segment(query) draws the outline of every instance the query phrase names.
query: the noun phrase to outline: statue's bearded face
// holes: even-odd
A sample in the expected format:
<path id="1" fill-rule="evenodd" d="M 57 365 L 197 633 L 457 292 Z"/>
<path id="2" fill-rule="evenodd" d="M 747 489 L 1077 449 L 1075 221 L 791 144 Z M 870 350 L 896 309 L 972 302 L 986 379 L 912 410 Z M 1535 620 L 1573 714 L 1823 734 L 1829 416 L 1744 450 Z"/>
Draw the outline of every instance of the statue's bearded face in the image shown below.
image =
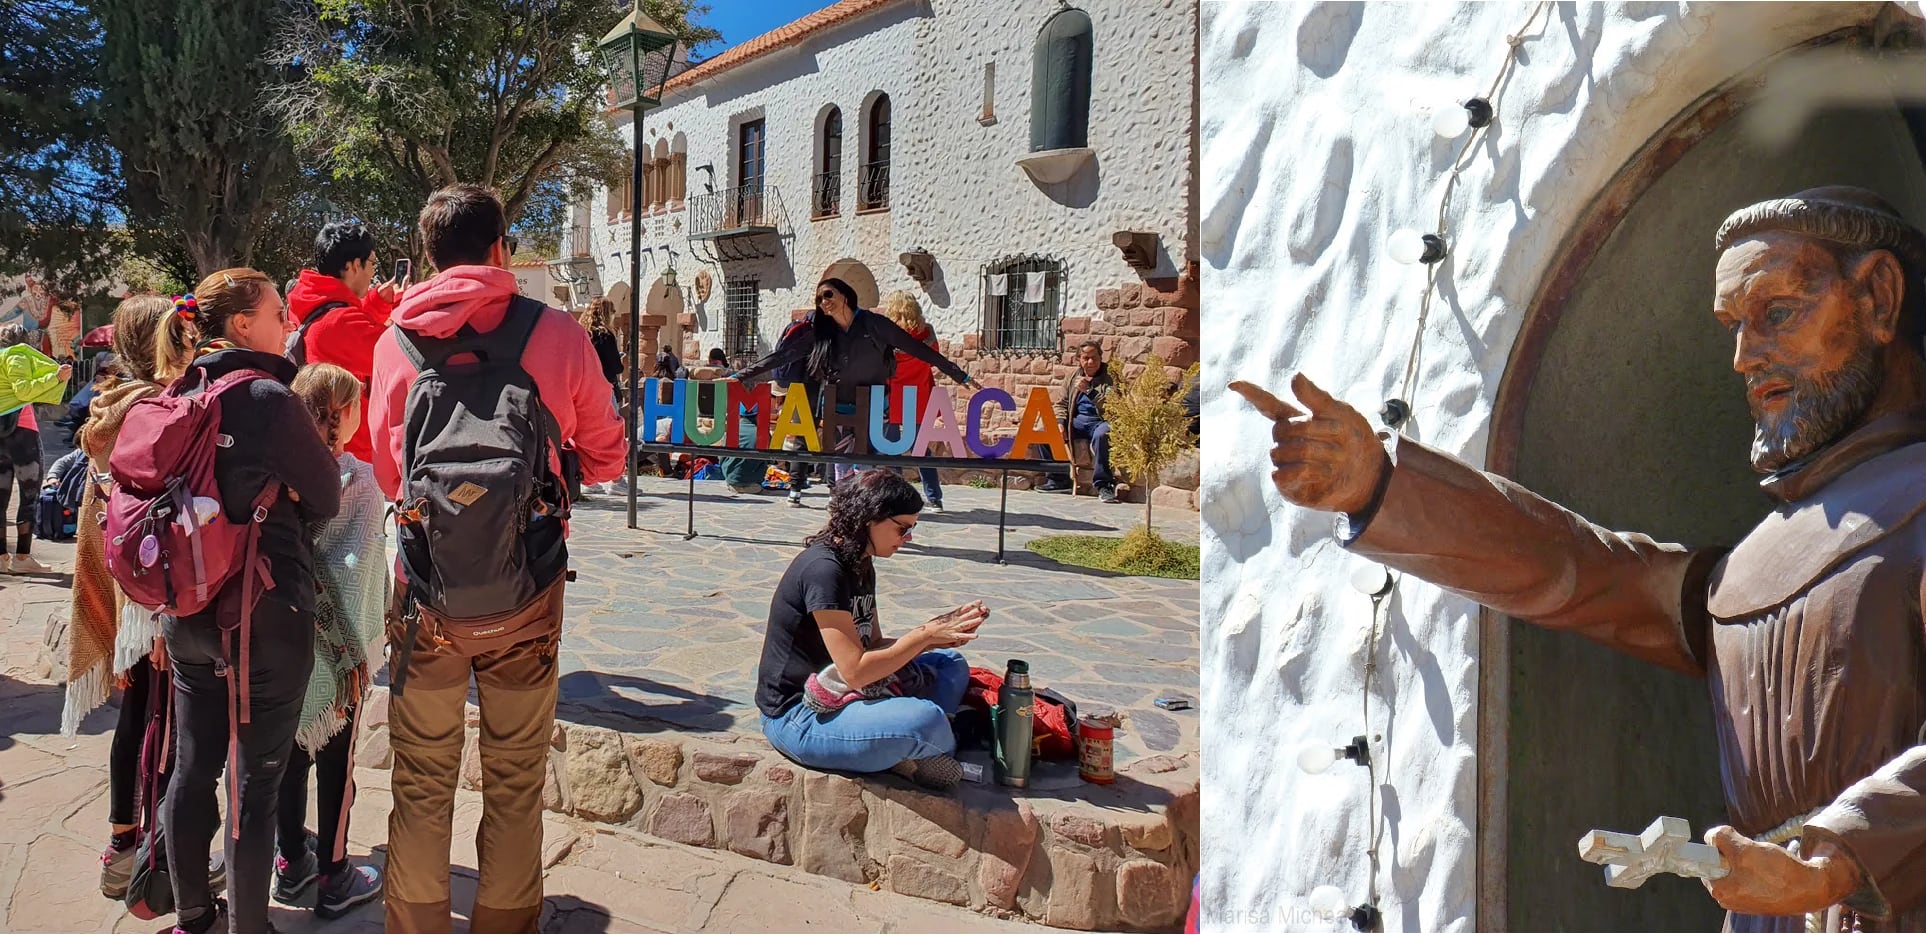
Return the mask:
<path id="1" fill-rule="evenodd" d="M 1869 264 L 1855 263 L 1845 270 L 1828 246 L 1798 234 L 1771 231 L 1735 243 L 1720 256 L 1716 276 L 1715 316 L 1734 338 L 1734 369 L 1743 377 L 1755 431 L 1751 454 L 1755 471 L 1775 472 L 1827 446 L 1860 424 L 1883 380 L 1883 340 L 1872 326 L 1872 300 L 1863 278 L 1869 274 Z"/>

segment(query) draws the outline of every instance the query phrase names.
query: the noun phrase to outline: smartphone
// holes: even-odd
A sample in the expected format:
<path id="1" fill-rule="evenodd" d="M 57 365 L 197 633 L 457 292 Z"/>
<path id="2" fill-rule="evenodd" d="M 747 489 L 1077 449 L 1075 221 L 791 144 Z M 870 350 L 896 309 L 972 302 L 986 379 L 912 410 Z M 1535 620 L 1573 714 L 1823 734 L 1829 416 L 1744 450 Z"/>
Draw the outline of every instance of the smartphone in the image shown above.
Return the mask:
<path id="1" fill-rule="evenodd" d="M 412 272 L 410 258 L 398 258 L 395 263 L 393 281 L 398 286 L 406 285 Z"/>

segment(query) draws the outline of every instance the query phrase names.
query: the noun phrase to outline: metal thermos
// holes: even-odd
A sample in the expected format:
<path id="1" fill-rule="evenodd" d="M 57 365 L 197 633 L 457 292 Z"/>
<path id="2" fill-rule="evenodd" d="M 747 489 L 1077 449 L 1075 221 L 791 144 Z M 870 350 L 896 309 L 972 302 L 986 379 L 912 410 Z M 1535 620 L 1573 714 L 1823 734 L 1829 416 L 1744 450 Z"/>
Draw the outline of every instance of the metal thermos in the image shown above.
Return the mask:
<path id="1" fill-rule="evenodd" d="M 1026 787 L 1030 776 L 1033 747 L 1034 726 L 1033 715 L 1035 695 L 1030 683 L 1028 663 L 1012 659 L 1009 663 L 996 707 L 992 711 L 996 745 L 994 761 L 994 776 L 1000 784 L 1016 787 Z"/>

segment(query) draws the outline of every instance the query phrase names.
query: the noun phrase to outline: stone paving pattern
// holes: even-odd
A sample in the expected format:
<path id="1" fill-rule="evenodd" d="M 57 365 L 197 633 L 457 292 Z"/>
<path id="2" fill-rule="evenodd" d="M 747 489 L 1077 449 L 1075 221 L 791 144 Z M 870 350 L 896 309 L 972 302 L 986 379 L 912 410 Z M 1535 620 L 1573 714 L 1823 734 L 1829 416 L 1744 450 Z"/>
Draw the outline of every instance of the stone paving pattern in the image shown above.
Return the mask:
<path id="1" fill-rule="evenodd" d="M 693 731 L 761 735 L 753 694 L 768 606 L 775 584 L 807 536 L 822 527 L 828 495 L 818 486 L 805 493 L 805 509 L 789 508 L 781 494 L 734 494 L 720 482 L 696 483 L 695 541 L 684 541 L 687 483 L 643 477 L 638 498 L 638 530 L 626 529 L 626 495 L 594 496 L 578 506 L 570 544 L 578 580 L 569 588 L 561 692 L 565 707 L 592 709 L 595 722 L 621 730 L 649 729 L 651 721 Z M 1126 715 L 1115 742 L 1120 766 L 1139 756 L 1198 752 L 1198 711 L 1160 711 L 1152 702 L 1161 695 L 1197 699 L 1199 590 L 1195 581 L 1120 576 L 1062 565 L 1027 550 L 1024 544 L 1039 536 L 1062 534 L 1115 535 L 1142 522 L 1142 505 L 1098 503 L 1094 498 L 1011 490 L 1004 566 L 994 564 L 998 491 L 951 485 L 945 488 L 946 513 L 924 512 L 912 545 L 878 564 L 879 611 L 885 635 L 899 634 L 939 612 L 981 597 L 992 610 L 981 637 L 962 649 L 975 665 L 1002 671 L 1010 657 L 1029 661 L 1034 684 L 1059 690 L 1086 712 L 1106 707 Z M 1197 514 L 1168 508 L 1153 515 L 1161 534 L 1176 541 L 1197 542 Z"/>

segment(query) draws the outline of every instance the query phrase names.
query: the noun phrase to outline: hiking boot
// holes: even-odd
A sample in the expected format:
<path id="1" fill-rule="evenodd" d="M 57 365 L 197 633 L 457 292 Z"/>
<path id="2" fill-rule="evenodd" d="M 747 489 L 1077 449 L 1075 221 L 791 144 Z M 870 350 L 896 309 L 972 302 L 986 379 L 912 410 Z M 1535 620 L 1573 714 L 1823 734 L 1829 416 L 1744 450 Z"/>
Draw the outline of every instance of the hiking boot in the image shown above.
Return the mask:
<path id="1" fill-rule="evenodd" d="M 103 896 L 110 899 L 123 899 L 129 887 L 134 866 L 137 845 L 130 844 L 123 849 L 110 845 L 101 855 L 102 868 L 100 878 L 100 889 Z"/>
<path id="2" fill-rule="evenodd" d="M 276 883 L 273 895 L 274 900 L 285 905 L 297 905 L 305 892 L 319 877 L 318 861 L 314 849 L 318 843 L 313 836 L 309 836 L 299 857 L 293 861 L 278 855 L 275 860 Z"/>
<path id="3" fill-rule="evenodd" d="M 962 764 L 950 755 L 937 755 L 915 760 L 905 760 L 892 767 L 891 771 L 927 788 L 938 790 L 948 790 L 953 788 L 962 780 Z"/>
<path id="4" fill-rule="evenodd" d="M 40 562 L 27 554 L 17 554 L 8 556 L 9 564 L 9 570 L 15 573 L 34 574 L 44 574 L 51 573 L 54 569 Z"/>
<path id="5" fill-rule="evenodd" d="M 1114 504 L 1119 502 L 1115 486 L 1104 486 L 1099 488 L 1098 493 L 1098 498 L 1100 502 L 1107 504 Z"/>
<path id="6" fill-rule="evenodd" d="M 224 899 L 216 898 L 212 904 L 211 911 L 204 914 L 189 927 L 179 919 L 171 931 L 177 935 L 202 935 L 200 933 L 225 932 L 229 929 L 227 904 Z"/>
<path id="7" fill-rule="evenodd" d="M 354 908 L 379 898 L 382 893 L 382 876 L 380 871 L 372 867 L 346 865 L 338 872 L 323 879 L 315 913 L 318 918 L 329 920 L 340 918 Z"/>

